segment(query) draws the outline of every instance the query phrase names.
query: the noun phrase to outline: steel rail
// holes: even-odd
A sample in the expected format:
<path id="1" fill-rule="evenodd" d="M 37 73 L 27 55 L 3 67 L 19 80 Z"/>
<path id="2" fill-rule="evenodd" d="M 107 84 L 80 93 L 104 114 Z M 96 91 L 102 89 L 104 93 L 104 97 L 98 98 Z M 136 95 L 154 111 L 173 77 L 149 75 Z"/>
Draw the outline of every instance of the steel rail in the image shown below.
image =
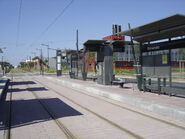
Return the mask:
<path id="1" fill-rule="evenodd" d="M 49 115 L 52 119 L 62 131 L 66 136 L 68 139 L 77 139 L 77 138 L 64 124 L 56 118 L 56 117 L 46 105 L 47 104 L 44 104 L 41 100 L 41 99 L 35 92 L 28 89 L 27 90 L 27 91 L 31 92 L 41 105 L 44 109 Z M 28 88 L 30 87 L 27 83 Z"/>
<path id="2" fill-rule="evenodd" d="M 67 96 L 61 94 L 61 93 L 56 90 L 55 90 L 47 85 L 46 85 L 35 79 L 32 79 L 35 81 L 45 87 L 54 92 L 60 96 L 61 96 L 74 104 L 89 112 L 93 114 L 101 119 L 102 119 L 107 122 L 111 125 L 128 134 L 138 139 L 145 139 L 139 135 L 138 135 L 131 131 L 123 127 L 122 127 L 119 125 L 108 119 L 93 111 L 86 107 L 85 107 L 73 100 L 68 97 L 65 97 Z M 67 86 L 66 88 L 68 88 Z"/>
<path id="3" fill-rule="evenodd" d="M 78 93 L 83 94 L 90 97 L 97 99 L 101 101 L 104 101 L 105 102 L 121 108 L 122 109 L 135 113 L 136 113 L 138 114 L 149 118 L 160 122 L 163 123 L 167 124 L 171 126 L 173 126 L 179 128 L 183 130 L 185 130 L 185 127 L 183 126 L 178 125 L 174 123 L 161 119 L 158 118 L 144 113 L 138 111 L 122 106 L 118 104 L 113 103 L 102 98 L 98 97 L 85 93 L 84 92 L 77 89 L 71 88 L 63 85 L 56 82 L 52 81 L 54 83 L 61 86 L 61 85 L 66 88 L 71 89 Z"/>
<path id="4" fill-rule="evenodd" d="M 9 92 L 8 102 L 9 100 L 8 106 L 9 104 L 8 109 L 8 114 L 7 112 L 8 115 L 5 123 L 4 138 L 5 139 L 11 139 L 11 124 L 12 110 L 12 89 L 13 75 L 12 76 L 11 82 L 10 80 L 8 83 L 7 85 L 6 83 L 6 89 L 5 87 L 4 94 L 5 92 L 7 97 L 7 93 L 9 85 L 10 83 L 11 89 L 9 90 L 10 94 Z"/>

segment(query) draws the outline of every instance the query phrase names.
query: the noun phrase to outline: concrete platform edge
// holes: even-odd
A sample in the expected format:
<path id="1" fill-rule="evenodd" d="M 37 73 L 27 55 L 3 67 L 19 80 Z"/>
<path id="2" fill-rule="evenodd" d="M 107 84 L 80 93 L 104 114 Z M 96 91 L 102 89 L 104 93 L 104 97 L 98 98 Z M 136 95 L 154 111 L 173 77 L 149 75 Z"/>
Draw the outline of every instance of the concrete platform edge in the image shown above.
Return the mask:
<path id="1" fill-rule="evenodd" d="M 68 87 L 70 87 L 83 90 L 84 91 L 88 91 L 86 92 L 95 94 L 114 100 L 122 102 L 126 104 L 127 104 L 140 108 L 157 113 L 162 115 L 165 116 L 173 118 L 173 119 L 185 122 L 185 109 L 183 108 L 173 106 L 169 105 L 162 104 L 154 101 L 149 101 L 145 99 L 134 97 L 128 96 L 124 94 L 122 95 L 115 94 L 111 92 L 100 90 L 93 87 L 89 87 L 81 84 L 75 83 L 60 79 L 55 79 L 51 77 L 46 77 L 47 79 L 52 80 L 56 80 L 60 82 L 64 85 Z"/>
<path id="2" fill-rule="evenodd" d="M 6 81 L 5 82 L 1 82 L 2 78 L 0 81 L 0 85 L 4 87 L 0 89 L 0 100 L 1 102 L 1 97 L 2 97 L 4 92 L 7 90 L 9 83 L 10 79 L 2 79 Z"/>

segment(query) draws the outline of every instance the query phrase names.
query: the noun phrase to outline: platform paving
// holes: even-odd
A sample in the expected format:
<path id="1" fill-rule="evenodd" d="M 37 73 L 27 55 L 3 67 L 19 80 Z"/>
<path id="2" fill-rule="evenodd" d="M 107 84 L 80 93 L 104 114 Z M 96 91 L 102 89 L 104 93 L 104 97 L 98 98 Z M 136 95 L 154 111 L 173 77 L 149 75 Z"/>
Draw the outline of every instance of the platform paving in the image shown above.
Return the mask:
<path id="1" fill-rule="evenodd" d="M 6 78 L 1 78 L 0 81 L 0 139 L 4 137 L 6 129 L 6 124 L 7 124 L 6 122 L 8 117 L 7 113 L 9 112 L 9 104 L 7 102 L 9 98 L 9 94 L 6 93 L 6 88 L 7 90 L 9 80 Z"/>
<path id="2" fill-rule="evenodd" d="M 7 84 L 9 80 L 6 78 L 1 78 L 0 81 L 0 100 L 3 95 L 3 92 L 6 87 Z"/>
<path id="3" fill-rule="evenodd" d="M 130 135 L 126 132 L 122 131 L 118 128 L 101 119 L 95 115 L 88 111 L 87 111 L 63 97 L 58 95 L 54 92 L 50 90 L 51 91 L 43 91 L 37 92 L 37 96 L 38 95 L 43 98 L 57 98 L 65 104 L 60 104 L 62 102 L 56 102 L 48 103 L 48 107 L 53 110 L 54 115 L 58 115 L 63 114 L 57 119 L 63 123 L 65 124 L 69 131 L 70 130 L 77 137 L 75 138 L 94 139 L 106 139 L 119 138 L 117 139 L 127 138 L 129 139 L 136 138 L 131 135 Z M 69 89 L 67 90 L 61 86 L 57 86 L 58 91 L 63 90 L 61 91 L 65 93 L 64 95 L 69 92 L 69 93 L 73 90 Z M 53 88 L 52 84 L 46 81 L 47 82 L 43 81 L 46 79 L 42 78 L 36 78 L 41 82 L 45 83 Z M 72 111 L 73 115 L 70 114 L 69 106 L 73 108 Z M 41 85 L 37 84 L 33 86 L 36 87 L 41 87 Z M 54 88 L 56 88 L 55 85 Z M 29 79 L 32 80 L 34 79 Z M 54 104 L 57 103 L 56 105 Z"/>
<path id="4" fill-rule="evenodd" d="M 48 114 L 39 103 L 37 99 L 34 97 L 32 93 L 27 90 L 26 82 L 24 82 L 21 80 L 16 79 L 15 78 L 16 82 L 13 82 L 12 89 L 10 87 L 8 94 L 12 93 L 12 101 L 11 122 L 11 139 L 57 139 L 66 138 L 66 136 L 61 132 L 59 128 L 54 122 Z M 27 82 L 28 84 L 33 82 Z"/>
<path id="5" fill-rule="evenodd" d="M 150 113 L 147 111 L 140 112 L 148 115 L 152 115 L 152 117 L 157 117 L 157 119 L 141 115 L 141 114 L 118 107 L 109 103 L 105 102 L 100 99 L 93 98 L 78 92 L 76 92 L 80 90 L 71 90 L 71 88 L 61 84 L 61 83 L 58 84 L 56 80 L 54 81 L 48 82 L 48 80 L 41 78 L 37 77 L 37 81 L 38 80 L 46 85 L 48 84 L 50 87 L 69 98 L 91 110 L 96 113 L 97 113 L 102 116 L 105 117 L 116 124 L 134 133 L 142 138 L 179 138 L 179 139 L 184 137 L 185 131 L 184 133 L 184 128 L 180 129 L 179 128 L 175 126 L 171 126 L 171 124 L 167 124 L 164 122 L 165 121 L 168 121 L 181 126 L 184 127 L 184 123 L 182 122 L 173 121 L 173 120 L 159 115 L 155 115 Z M 122 106 L 127 108 L 127 106 L 123 104 L 121 104 Z M 158 119 L 162 119 L 164 120 L 163 122 Z M 92 122 L 96 124 L 97 121 Z M 93 95 L 97 97 L 99 95 Z"/>
<path id="6" fill-rule="evenodd" d="M 185 122 L 185 98 L 176 97 L 172 97 L 165 95 L 159 95 L 154 93 L 146 92 L 139 91 L 136 84 L 126 84 L 124 88 L 120 88 L 117 86 L 110 86 L 112 85 L 107 86 L 98 84 L 96 82 L 90 81 L 85 81 L 73 79 L 71 79 L 67 76 L 59 77 L 49 77 L 45 76 L 46 79 L 53 81 L 57 81 L 63 84 L 64 85 L 78 89 L 80 89 L 84 91 L 102 96 L 111 99 L 124 103 L 128 104 L 150 111 L 166 116 L 170 117 L 177 120 Z"/>
<path id="7" fill-rule="evenodd" d="M 26 139 L 43 139 L 66 138 L 66 135 L 64 134 L 39 102 L 40 100 L 56 118 L 60 122 L 73 134 L 74 138 L 85 139 L 130 139 L 134 138 L 159 139 L 183 139 L 185 135 L 185 123 L 181 121 L 178 121 L 168 117 L 157 114 L 147 110 L 141 109 L 132 105 L 124 103 L 123 102 L 108 98 L 107 95 L 102 96 L 98 94 L 83 90 L 80 85 L 92 85 L 88 87 L 97 87 L 99 90 L 110 91 L 112 87 L 116 93 L 117 89 L 124 90 L 116 86 L 102 86 L 90 81 L 85 82 L 83 81 L 69 79 L 68 77 L 60 77 L 24 75 L 25 76 L 18 76 L 14 78 L 14 82 L 11 90 L 6 95 L 10 95 L 12 91 L 12 104 L 11 138 L 17 139 L 21 138 Z M 137 89 L 133 90 L 131 89 L 137 95 Z M 66 86 L 66 82 L 70 82 L 70 85 Z M 0 135 L 4 132 L 0 128 Z M 33 94 L 36 94 L 38 97 L 37 100 Z M 126 89 L 129 90 L 129 84 Z M 65 85 L 63 82 L 65 79 Z"/>

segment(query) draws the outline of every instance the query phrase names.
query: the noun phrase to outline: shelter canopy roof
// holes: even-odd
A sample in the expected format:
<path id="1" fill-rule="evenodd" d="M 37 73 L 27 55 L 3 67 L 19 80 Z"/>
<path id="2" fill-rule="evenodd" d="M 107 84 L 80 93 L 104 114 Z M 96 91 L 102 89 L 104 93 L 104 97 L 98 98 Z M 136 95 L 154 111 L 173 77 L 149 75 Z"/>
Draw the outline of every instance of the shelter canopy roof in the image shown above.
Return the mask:
<path id="1" fill-rule="evenodd" d="M 169 17 L 158 20 L 141 26 L 134 28 L 118 33 L 119 34 L 121 35 L 132 36 L 135 41 L 142 42 L 148 42 L 153 41 L 160 40 L 168 38 L 176 37 L 180 36 L 184 36 L 185 34 L 185 16 L 183 15 L 178 14 L 170 16 Z"/>
<path id="2" fill-rule="evenodd" d="M 85 51 L 89 51 L 93 52 L 100 51 L 101 47 L 103 46 L 106 41 L 104 40 L 90 40 L 86 41 L 83 45 L 85 46 Z"/>

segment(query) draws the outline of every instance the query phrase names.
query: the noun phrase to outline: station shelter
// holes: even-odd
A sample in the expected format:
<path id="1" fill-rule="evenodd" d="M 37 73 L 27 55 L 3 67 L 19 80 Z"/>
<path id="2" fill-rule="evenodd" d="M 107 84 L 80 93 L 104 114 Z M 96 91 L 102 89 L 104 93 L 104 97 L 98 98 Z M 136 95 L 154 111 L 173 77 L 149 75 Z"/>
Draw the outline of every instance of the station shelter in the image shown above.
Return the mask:
<path id="1" fill-rule="evenodd" d="M 139 43 L 139 48 L 134 47 L 134 59 L 135 57 L 134 63 L 136 70 L 136 74 L 138 86 L 140 90 L 156 92 L 161 93 L 165 93 L 171 95 L 185 95 L 185 72 L 184 68 L 185 54 L 185 15 L 176 14 L 144 25 L 124 31 L 119 33 L 121 35 L 130 36 L 132 41 Z"/>

